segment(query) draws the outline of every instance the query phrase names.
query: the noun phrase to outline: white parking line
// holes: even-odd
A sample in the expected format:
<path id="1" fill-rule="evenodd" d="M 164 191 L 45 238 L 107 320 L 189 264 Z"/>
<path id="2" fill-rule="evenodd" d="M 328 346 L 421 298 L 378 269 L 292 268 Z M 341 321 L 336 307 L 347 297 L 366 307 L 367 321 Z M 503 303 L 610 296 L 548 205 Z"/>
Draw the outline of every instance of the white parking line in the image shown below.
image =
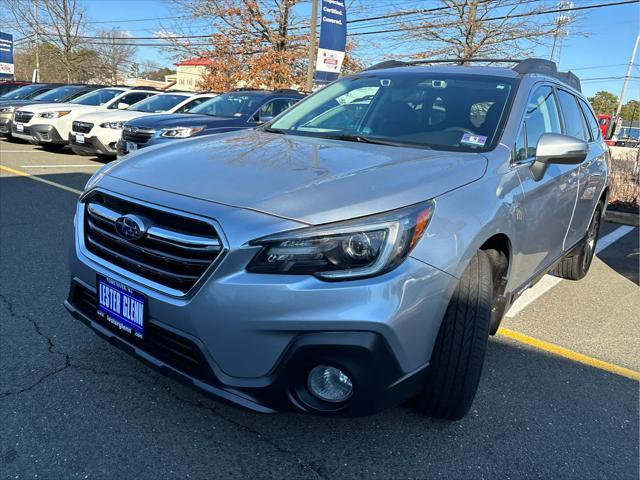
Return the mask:
<path id="1" fill-rule="evenodd" d="M 20 168 L 64 168 L 87 167 L 98 167 L 103 164 L 58 164 L 36 165 L 21 165 Z"/>
<path id="2" fill-rule="evenodd" d="M 529 305 L 562 281 L 561 278 L 549 275 L 545 275 L 535 286 L 527 290 L 519 297 L 506 314 L 506 317 L 514 317 Z M 595 253 L 597 254 L 633 230 L 633 226 L 621 226 L 598 240 Z"/>
<path id="3" fill-rule="evenodd" d="M 8 150 L 0 149 L 0 153 L 51 153 L 44 150 Z"/>

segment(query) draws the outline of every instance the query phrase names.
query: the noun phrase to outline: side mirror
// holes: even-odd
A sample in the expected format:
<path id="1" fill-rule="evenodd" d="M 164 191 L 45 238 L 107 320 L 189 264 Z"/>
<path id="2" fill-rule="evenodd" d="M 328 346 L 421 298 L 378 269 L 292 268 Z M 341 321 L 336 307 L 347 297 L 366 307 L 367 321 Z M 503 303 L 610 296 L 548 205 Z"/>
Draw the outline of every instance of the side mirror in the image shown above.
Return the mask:
<path id="1" fill-rule="evenodd" d="M 534 180 L 538 181 L 543 177 L 549 164 L 579 164 L 584 161 L 588 153 L 588 144 L 583 140 L 573 137 L 565 135 L 552 133 L 545 133 L 540 138 L 536 147 L 536 157 L 531 169 Z"/>
<path id="2" fill-rule="evenodd" d="M 121 110 L 127 109 L 130 105 L 124 102 L 119 102 L 117 106 L 118 109 Z"/>

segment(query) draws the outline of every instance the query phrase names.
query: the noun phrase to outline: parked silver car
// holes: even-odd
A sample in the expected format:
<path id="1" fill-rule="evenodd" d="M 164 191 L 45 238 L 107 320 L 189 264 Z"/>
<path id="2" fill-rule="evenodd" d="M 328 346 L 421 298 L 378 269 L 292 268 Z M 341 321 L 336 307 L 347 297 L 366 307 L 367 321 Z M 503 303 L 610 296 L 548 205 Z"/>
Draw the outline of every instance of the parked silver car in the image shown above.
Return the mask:
<path id="1" fill-rule="evenodd" d="M 522 292 L 547 273 L 578 280 L 588 272 L 609 190 L 609 158 L 594 115 L 574 75 L 558 72 L 552 62 L 530 59 L 509 68 L 417 65 L 391 61 L 334 82 L 258 129 L 198 138 L 150 148 L 105 166 L 90 179 L 77 206 L 68 310 L 106 339 L 165 371 L 217 396 L 262 412 L 293 410 L 332 415 L 364 415 L 414 398 L 418 410 L 439 418 L 459 419 L 470 409 L 479 381 L 489 334 L 495 333 L 506 310 Z"/>

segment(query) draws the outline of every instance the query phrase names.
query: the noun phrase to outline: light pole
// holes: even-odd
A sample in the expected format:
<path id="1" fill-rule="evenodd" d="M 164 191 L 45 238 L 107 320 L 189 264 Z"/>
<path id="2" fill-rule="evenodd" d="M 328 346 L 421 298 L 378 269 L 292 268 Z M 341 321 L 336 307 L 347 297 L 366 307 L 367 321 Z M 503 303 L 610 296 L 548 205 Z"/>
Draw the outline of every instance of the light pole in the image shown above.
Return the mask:
<path id="1" fill-rule="evenodd" d="M 310 22 L 310 35 L 308 57 L 308 62 L 307 75 L 305 89 L 309 93 L 313 87 L 313 79 L 315 70 L 316 42 L 317 33 L 316 30 L 318 7 L 318 0 L 312 0 L 312 6 Z"/>
<path id="2" fill-rule="evenodd" d="M 40 78 L 39 71 L 40 71 L 39 56 L 39 34 L 38 11 L 38 0 L 33 0 L 34 8 L 35 33 L 35 54 L 36 66 L 32 76 L 32 81 L 35 83 L 39 82 Z"/>

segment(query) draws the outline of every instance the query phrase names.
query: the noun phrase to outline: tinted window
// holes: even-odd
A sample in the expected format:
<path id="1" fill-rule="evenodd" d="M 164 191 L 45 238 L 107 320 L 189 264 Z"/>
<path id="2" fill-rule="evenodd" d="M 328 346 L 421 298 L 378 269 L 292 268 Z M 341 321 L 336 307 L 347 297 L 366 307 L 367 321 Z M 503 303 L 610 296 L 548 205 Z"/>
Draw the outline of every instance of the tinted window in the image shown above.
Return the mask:
<path id="1" fill-rule="evenodd" d="M 591 109 L 587 103 L 583 100 L 579 98 L 579 103 L 586 119 L 591 133 L 591 139 L 594 140 L 598 139 L 600 134 L 600 130 L 598 122 L 595 117 Z"/>
<path id="2" fill-rule="evenodd" d="M 223 94 L 211 99 L 192 109 L 190 113 L 232 118 L 239 118 L 244 116 L 253 114 L 258 108 L 264 99 L 264 95 L 239 93 Z"/>
<path id="3" fill-rule="evenodd" d="M 164 94 L 160 95 L 156 95 L 147 98 L 131 106 L 128 110 L 153 113 L 165 112 L 171 109 L 189 97 L 185 95 Z"/>
<path id="4" fill-rule="evenodd" d="M 1 96 L 7 93 L 15 90 L 21 87 L 14 85 L 4 84 L 0 82 L 0 96 Z"/>
<path id="5" fill-rule="evenodd" d="M 517 138 L 516 143 L 514 147 L 513 158 L 514 161 L 522 161 L 528 159 L 526 144 L 526 130 L 524 124 L 521 128 Z"/>
<path id="6" fill-rule="evenodd" d="M 155 93 L 143 92 L 132 92 L 126 94 L 121 97 L 116 101 L 108 106 L 108 109 L 117 109 L 120 103 L 124 103 L 130 106 L 150 96 L 155 95 Z"/>
<path id="7" fill-rule="evenodd" d="M 74 92 L 79 91 L 78 87 L 68 86 L 63 86 L 48 91 L 35 96 L 34 100 L 50 102 L 59 102 L 64 99 L 66 99 Z"/>
<path id="8" fill-rule="evenodd" d="M 116 89 L 104 88 L 87 93 L 77 98 L 70 102 L 71 103 L 92 106 L 97 106 L 102 105 L 112 99 L 116 96 L 122 94 L 123 90 Z"/>
<path id="9" fill-rule="evenodd" d="M 294 99 L 277 99 L 267 103 L 260 108 L 258 118 L 268 117 L 274 117 L 278 115 L 294 104 L 298 101 Z"/>
<path id="10" fill-rule="evenodd" d="M 42 85 L 33 84 L 35 85 L 28 85 L 17 89 L 7 93 L 1 96 L 0 99 L 5 100 L 18 100 L 29 99 L 33 96 L 44 91 L 50 90 L 52 87 L 45 87 Z"/>
<path id="11" fill-rule="evenodd" d="M 528 104 L 525 116 L 525 120 L 527 140 L 527 158 L 535 156 L 536 148 L 539 139 L 545 133 L 561 133 L 560 122 L 556 100 L 552 89 L 547 86 L 543 86 L 536 89 Z"/>
<path id="12" fill-rule="evenodd" d="M 490 149 L 498 135 L 498 129 L 513 87 L 514 80 L 480 75 L 426 73 L 409 75 L 397 72 L 372 72 L 342 79 L 328 86 L 293 108 L 270 127 L 287 133 L 329 138 L 336 137 L 384 142 L 396 145 L 421 146 L 444 150 L 469 151 L 480 151 Z"/>
<path id="13" fill-rule="evenodd" d="M 192 109 L 207 101 L 211 99 L 211 97 L 202 97 L 191 100 L 187 103 L 175 111 L 175 113 L 186 113 L 191 112 Z"/>
<path id="14" fill-rule="evenodd" d="M 564 121 L 565 130 L 565 134 L 577 138 L 589 141 L 589 136 L 587 132 L 583 115 L 578 106 L 575 96 L 563 90 L 558 90 L 558 96 Z"/>

